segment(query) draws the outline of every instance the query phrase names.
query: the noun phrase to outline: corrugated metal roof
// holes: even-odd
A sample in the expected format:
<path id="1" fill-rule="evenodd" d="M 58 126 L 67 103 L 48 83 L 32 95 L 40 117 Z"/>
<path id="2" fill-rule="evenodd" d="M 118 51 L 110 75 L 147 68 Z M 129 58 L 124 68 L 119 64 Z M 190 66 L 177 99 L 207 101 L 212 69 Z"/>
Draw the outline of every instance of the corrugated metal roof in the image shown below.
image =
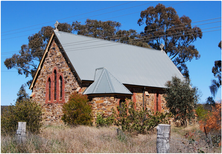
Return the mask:
<path id="1" fill-rule="evenodd" d="M 159 50 L 150 49 L 116 42 L 83 36 L 59 31 L 55 31 L 56 35 L 64 49 L 81 80 L 89 80 L 94 81 L 94 73 L 95 69 L 100 67 L 104 67 L 109 70 L 109 72 L 115 76 L 121 83 L 126 84 L 144 86 L 154 87 L 165 88 L 165 83 L 171 80 L 173 75 L 183 80 L 183 76 L 171 60 L 166 53 Z"/>
<path id="2" fill-rule="evenodd" d="M 90 94 L 132 94 L 126 87 L 111 74 L 107 69 L 103 68 L 97 68 L 95 72 L 95 77 L 94 81 L 83 93 L 83 94 L 88 94 L 86 95 Z"/>

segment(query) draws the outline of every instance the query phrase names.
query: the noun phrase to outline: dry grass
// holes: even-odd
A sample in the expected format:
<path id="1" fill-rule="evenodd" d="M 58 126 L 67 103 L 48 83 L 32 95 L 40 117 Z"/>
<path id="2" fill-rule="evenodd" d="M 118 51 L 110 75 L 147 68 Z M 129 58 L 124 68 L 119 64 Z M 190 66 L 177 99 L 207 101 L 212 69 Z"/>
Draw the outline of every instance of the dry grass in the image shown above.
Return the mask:
<path id="1" fill-rule="evenodd" d="M 23 146 L 17 144 L 12 137 L 6 136 L 1 136 L 1 153 L 18 153 L 20 152 L 25 153 L 156 153 L 156 132 L 150 134 L 142 135 L 134 135 L 126 134 L 125 137 L 117 136 L 116 127 L 104 128 L 99 128 L 83 126 L 80 126 L 72 128 L 65 126 L 48 126 L 42 129 L 42 133 L 38 135 L 29 134 L 27 138 L 27 143 Z M 188 130 L 183 130 L 183 128 L 179 128 L 182 130 L 177 130 L 177 128 L 172 128 L 170 146 L 170 153 L 189 152 L 196 152 L 188 149 L 192 146 L 187 147 L 188 143 L 182 144 L 182 142 L 187 142 L 188 140 L 183 138 L 183 134 Z M 201 149 L 205 152 L 221 152 L 220 148 L 214 149 L 210 149 Z M 201 144 L 197 146 L 202 146 Z"/>

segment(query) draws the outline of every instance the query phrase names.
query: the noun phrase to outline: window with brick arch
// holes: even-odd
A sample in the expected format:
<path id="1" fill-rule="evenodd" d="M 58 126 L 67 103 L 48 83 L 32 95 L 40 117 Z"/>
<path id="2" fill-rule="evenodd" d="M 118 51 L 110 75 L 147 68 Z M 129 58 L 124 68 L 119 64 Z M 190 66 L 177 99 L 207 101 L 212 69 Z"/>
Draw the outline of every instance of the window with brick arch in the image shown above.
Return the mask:
<path id="1" fill-rule="evenodd" d="M 65 103 L 65 99 L 64 95 L 65 96 L 64 92 L 65 90 L 64 91 L 65 86 L 63 76 L 63 74 L 59 72 L 57 68 L 55 67 L 52 72 L 52 74 L 48 75 L 46 86 L 46 103 Z"/>

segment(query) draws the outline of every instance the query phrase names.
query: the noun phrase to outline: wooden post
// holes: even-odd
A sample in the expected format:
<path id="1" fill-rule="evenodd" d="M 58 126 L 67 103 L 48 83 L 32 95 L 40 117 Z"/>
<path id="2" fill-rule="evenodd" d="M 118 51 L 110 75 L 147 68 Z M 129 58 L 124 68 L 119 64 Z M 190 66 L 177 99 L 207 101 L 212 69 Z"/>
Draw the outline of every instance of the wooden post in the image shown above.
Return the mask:
<path id="1" fill-rule="evenodd" d="M 18 128 L 16 132 L 17 137 L 17 141 L 20 145 L 20 143 L 25 143 L 26 141 L 26 122 L 18 122 Z"/>
<path id="2" fill-rule="evenodd" d="M 157 144 L 156 142 L 157 153 L 168 153 L 169 151 L 170 146 L 169 143 L 170 134 L 171 126 L 167 124 L 159 124 L 157 127 Z"/>

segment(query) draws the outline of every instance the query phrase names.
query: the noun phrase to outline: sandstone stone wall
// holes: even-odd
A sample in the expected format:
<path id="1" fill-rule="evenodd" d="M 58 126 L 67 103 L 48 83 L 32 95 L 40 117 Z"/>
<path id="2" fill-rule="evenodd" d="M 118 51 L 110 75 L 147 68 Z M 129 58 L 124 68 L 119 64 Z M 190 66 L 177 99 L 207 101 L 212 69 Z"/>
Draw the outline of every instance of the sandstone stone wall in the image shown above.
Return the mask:
<path id="1" fill-rule="evenodd" d="M 49 105 L 46 101 L 46 89 L 47 77 L 52 74 L 55 67 L 57 68 L 58 73 L 62 73 L 65 85 L 64 88 L 65 100 L 63 103 L 67 102 L 69 98 L 69 95 L 76 90 L 79 86 L 78 82 L 77 82 L 76 78 L 71 71 L 71 70 L 68 66 L 68 65 L 59 48 L 55 42 L 55 40 L 53 40 L 51 44 L 48 52 L 46 57 L 44 61 L 40 72 L 35 84 L 33 88 L 34 95 L 32 99 L 36 102 L 42 105 L 43 109 L 43 115 L 44 123 L 62 123 L 61 119 L 62 113 L 63 115 L 62 108 L 62 104 L 55 101 L 55 103 L 49 103 Z"/>
<path id="2" fill-rule="evenodd" d="M 105 114 L 103 115 L 108 116 L 112 114 L 112 108 L 115 109 L 116 109 L 117 105 L 119 105 L 119 100 L 118 98 L 110 97 L 94 97 L 90 102 L 91 105 L 93 110 L 93 123 L 94 125 L 96 120 L 97 114 L 97 113 L 101 114 Z"/>
<path id="3" fill-rule="evenodd" d="M 119 106 L 119 101 L 120 103 L 121 98 L 115 97 L 94 97 L 90 102 L 91 106 L 92 104 L 93 112 L 93 119 L 94 117 L 93 123 L 95 123 L 97 115 L 97 113 L 102 114 L 106 117 L 106 116 L 110 116 L 112 113 L 112 107 L 116 112 L 117 110 L 117 106 Z M 156 102 L 155 101 L 156 93 L 149 93 L 149 96 L 144 95 L 144 105 L 147 109 L 151 111 L 155 111 L 154 107 Z M 136 110 L 142 110 L 143 106 L 143 93 L 138 93 L 134 92 L 130 99 L 127 99 L 128 103 L 131 101 L 136 103 Z M 163 97 L 163 94 L 159 94 L 159 98 L 161 99 L 161 102 L 159 106 L 161 106 L 160 112 L 168 112 L 168 110 L 166 107 L 166 102 Z"/>

